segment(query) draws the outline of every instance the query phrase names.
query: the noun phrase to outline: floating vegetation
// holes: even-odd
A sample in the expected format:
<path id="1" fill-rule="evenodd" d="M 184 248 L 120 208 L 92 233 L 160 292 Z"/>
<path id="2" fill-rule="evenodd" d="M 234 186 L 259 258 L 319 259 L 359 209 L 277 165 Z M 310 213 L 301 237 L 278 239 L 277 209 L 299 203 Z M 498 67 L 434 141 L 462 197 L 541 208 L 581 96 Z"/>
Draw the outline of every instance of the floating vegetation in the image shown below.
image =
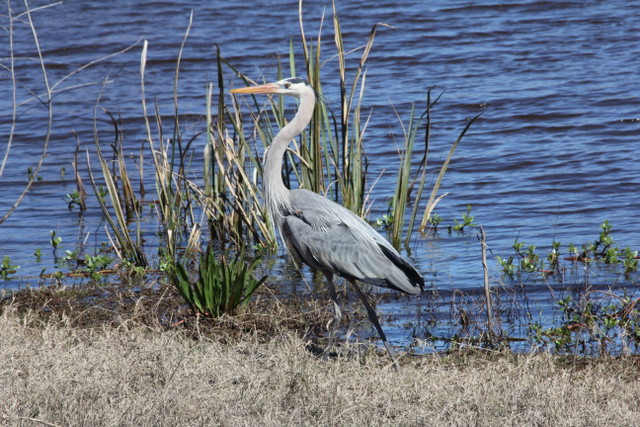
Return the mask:
<path id="1" fill-rule="evenodd" d="M 536 252 L 536 245 L 528 245 L 523 241 L 516 239 L 513 245 L 514 254 L 506 258 L 496 255 L 496 260 L 506 278 L 514 279 L 521 275 L 537 272 L 545 274 L 552 274 L 568 268 L 560 261 L 568 261 L 572 264 L 580 263 L 585 264 L 600 263 L 611 266 L 622 266 L 625 274 L 637 271 L 640 258 L 637 251 L 633 250 L 629 247 L 621 248 L 615 245 L 615 241 L 611 234 L 613 227 L 608 220 L 604 220 L 600 227 L 600 234 L 594 241 L 583 244 L 580 251 L 572 242 L 567 247 L 567 256 L 563 257 L 561 253 L 561 243 L 553 240 L 550 251 L 546 256 Z"/>

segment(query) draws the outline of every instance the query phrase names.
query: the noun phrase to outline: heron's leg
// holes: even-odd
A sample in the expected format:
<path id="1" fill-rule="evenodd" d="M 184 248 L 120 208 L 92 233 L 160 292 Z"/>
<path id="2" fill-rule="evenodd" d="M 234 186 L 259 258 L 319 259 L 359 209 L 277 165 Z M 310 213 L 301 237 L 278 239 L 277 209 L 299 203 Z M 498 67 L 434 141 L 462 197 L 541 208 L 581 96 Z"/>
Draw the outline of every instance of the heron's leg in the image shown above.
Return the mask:
<path id="1" fill-rule="evenodd" d="M 333 323 L 331 328 L 327 350 L 329 350 L 333 347 L 335 334 L 339 326 L 342 317 L 341 310 L 338 304 L 336 291 L 333 282 L 333 274 L 328 272 L 323 272 L 327 280 L 330 296 L 333 302 L 334 316 Z"/>
<path id="2" fill-rule="evenodd" d="M 373 324 L 377 331 L 391 359 L 396 370 L 399 371 L 399 365 L 393 351 L 392 350 L 387 341 L 386 336 L 383 331 L 380 324 L 376 313 L 371 306 L 366 296 L 355 282 L 356 281 L 348 280 L 353 286 L 362 300 L 364 304 L 368 314 L 369 319 Z"/>

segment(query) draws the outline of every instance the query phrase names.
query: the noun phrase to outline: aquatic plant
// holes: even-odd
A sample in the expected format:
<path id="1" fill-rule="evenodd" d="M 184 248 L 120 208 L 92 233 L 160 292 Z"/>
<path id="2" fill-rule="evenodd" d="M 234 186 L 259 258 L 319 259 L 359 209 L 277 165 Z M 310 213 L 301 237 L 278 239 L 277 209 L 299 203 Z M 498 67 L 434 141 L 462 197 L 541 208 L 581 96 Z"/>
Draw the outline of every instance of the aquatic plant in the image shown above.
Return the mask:
<path id="1" fill-rule="evenodd" d="M 624 271 L 625 273 L 629 273 L 633 271 L 637 271 L 639 262 L 638 255 L 638 251 L 633 251 L 630 247 L 626 247 L 625 250 L 623 259 Z"/>
<path id="2" fill-rule="evenodd" d="M 553 269 L 555 270 L 559 267 L 560 255 L 560 251 L 561 243 L 554 240 L 552 242 L 552 246 L 551 250 L 547 256 L 547 261 L 549 262 L 549 266 Z"/>
<path id="3" fill-rule="evenodd" d="M 56 235 L 56 231 L 54 230 L 50 230 L 50 243 L 54 253 L 56 252 L 59 247 L 61 242 L 62 242 L 62 237 Z"/>
<path id="4" fill-rule="evenodd" d="M 496 254 L 496 261 L 501 268 L 503 274 L 511 278 L 513 278 L 517 271 L 517 267 L 514 263 L 514 257 L 510 256 L 507 258 L 503 258 Z"/>
<path id="5" fill-rule="evenodd" d="M 275 238 L 267 220 L 266 208 L 262 205 L 261 192 L 253 175 L 255 171 L 261 170 L 261 164 L 256 147 L 252 147 L 244 135 L 244 126 L 243 119 L 235 103 L 231 111 L 226 104 L 224 95 L 227 90 L 224 83 L 223 66 L 234 68 L 223 59 L 218 48 L 217 53 L 217 84 L 218 94 L 215 113 L 213 98 L 213 84 L 209 85 L 206 96 L 207 140 L 204 155 L 204 187 L 199 187 L 192 184 L 190 188 L 196 200 L 203 209 L 208 221 L 210 239 L 219 241 L 223 247 L 228 241 L 238 247 L 248 246 L 273 247 Z M 235 137 L 232 137 L 229 127 Z"/>
<path id="6" fill-rule="evenodd" d="M 573 242 L 567 246 L 568 256 L 563 260 L 575 263 L 579 262 L 589 264 L 599 262 L 611 266 L 622 266 L 626 275 L 637 270 L 639 261 L 637 251 L 633 251 L 629 246 L 623 249 L 615 245 L 615 241 L 612 235 L 613 226 L 606 219 L 600 226 L 600 233 L 596 239 L 581 246 L 581 252 Z M 496 255 L 496 261 L 505 275 L 513 279 L 516 275 L 536 272 L 545 273 L 551 273 L 562 270 L 561 244 L 553 239 L 550 252 L 544 257 L 537 253 L 535 245 L 529 245 L 525 247 L 526 243 L 516 238 L 512 247 L 516 256 L 502 257 Z M 519 260 L 518 264 L 514 264 L 515 259 Z"/>
<path id="7" fill-rule="evenodd" d="M 454 219 L 454 224 L 448 227 L 449 232 L 455 231 L 460 233 L 464 232 L 465 227 L 472 227 L 478 225 L 473 222 L 475 217 L 471 213 L 471 204 L 467 205 L 467 212 L 462 214 L 462 219 L 460 222 L 456 219 Z"/>
<path id="8" fill-rule="evenodd" d="M 64 197 L 64 201 L 68 203 L 68 210 L 72 210 L 74 205 L 79 207 L 81 211 L 82 211 L 86 210 L 86 206 L 78 191 L 79 190 L 73 190 L 73 191 L 69 193 Z"/>
<path id="9" fill-rule="evenodd" d="M 569 296 L 559 299 L 556 303 L 562 313 L 563 325 L 545 328 L 534 322 L 530 327 L 531 338 L 538 346 L 563 354 L 579 351 L 584 354 L 616 354 L 637 351 L 640 340 L 640 312 L 638 308 L 640 298 L 633 298 L 625 293 L 621 296 L 610 292 L 595 291 L 584 294 L 580 299 Z"/>
<path id="10" fill-rule="evenodd" d="M 170 138 L 164 138 L 165 131 L 157 103 L 154 116 L 158 136 L 154 139 L 148 112 L 145 88 L 145 73 L 147 62 L 148 41 L 144 40 L 140 62 L 140 70 L 141 100 L 147 137 L 146 142 L 149 146 L 154 167 L 156 192 L 158 199 L 157 209 L 160 223 L 162 227 L 164 242 L 164 247 L 160 249 L 161 257 L 166 257 L 173 260 L 178 258 L 177 247 L 181 243 L 186 232 L 191 234 L 188 240 L 188 249 L 194 249 L 199 241 L 199 228 L 195 221 L 186 177 L 188 152 L 190 141 L 183 141 L 183 136 L 180 129 L 180 114 L 178 98 L 178 83 L 183 50 L 190 31 L 193 19 L 193 12 L 191 12 L 185 33 L 177 55 L 174 75 L 173 96 L 173 105 L 174 111 Z"/>
<path id="11" fill-rule="evenodd" d="M 249 262 L 246 255 L 243 251 L 238 252 L 233 256 L 226 255 L 218 256 L 213 249 L 213 245 L 209 245 L 200 259 L 197 269 L 198 274 L 196 280 L 191 280 L 188 269 L 180 262 L 176 262 L 170 274 L 172 282 L 194 313 L 217 318 L 223 314 L 234 314 L 240 306 L 246 303 L 258 287 L 266 280 L 267 275 L 255 280 L 253 273 L 261 259 L 257 257 Z"/>
<path id="12" fill-rule="evenodd" d="M 103 214 L 114 237 L 111 242 L 119 258 L 127 261 L 137 266 L 146 267 L 147 263 L 146 257 L 142 247 L 141 226 L 140 214 L 137 203 L 133 194 L 125 163 L 124 156 L 120 146 L 120 150 L 116 150 L 116 158 L 114 170 L 110 169 L 109 164 L 102 152 L 97 131 L 97 125 L 94 125 L 94 135 L 96 150 L 106 189 L 106 194 L 99 187 L 93 174 L 90 162 L 89 154 L 87 151 L 87 160 L 90 180 Z M 129 229 L 129 222 L 133 215 L 135 219 L 136 231 L 134 237 Z M 113 214 L 108 208 L 106 196 L 107 194 Z"/>
<path id="13" fill-rule="evenodd" d="M 98 254 L 94 255 L 86 254 L 84 262 L 85 263 L 85 267 L 84 271 L 91 275 L 91 277 L 95 279 L 100 277 L 100 272 L 106 269 L 111 265 L 114 259 L 105 254 Z"/>
<path id="14" fill-rule="evenodd" d="M 20 267 L 20 265 L 12 264 L 9 255 L 4 255 L 2 263 L 0 266 L 0 277 L 4 280 L 8 280 L 11 275 L 15 274 Z"/>

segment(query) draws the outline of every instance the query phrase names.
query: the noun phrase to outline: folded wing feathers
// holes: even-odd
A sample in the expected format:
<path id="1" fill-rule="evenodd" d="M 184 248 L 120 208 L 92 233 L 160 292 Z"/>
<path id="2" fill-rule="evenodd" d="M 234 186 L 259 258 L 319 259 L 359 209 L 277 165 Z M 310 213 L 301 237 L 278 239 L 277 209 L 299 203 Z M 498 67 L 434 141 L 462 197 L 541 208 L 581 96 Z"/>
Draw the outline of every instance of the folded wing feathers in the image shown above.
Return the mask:
<path id="1" fill-rule="evenodd" d="M 419 294 L 424 285 L 423 277 L 378 233 L 366 222 L 342 206 L 332 203 L 327 204 L 327 199 L 309 191 L 297 190 L 292 192 L 292 212 L 283 218 L 282 233 L 287 245 L 293 247 L 289 249 L 313 268 L 330 271 L 338 275 L 368 283 L 377 286 L 389 288 L 412 294 Z"/>

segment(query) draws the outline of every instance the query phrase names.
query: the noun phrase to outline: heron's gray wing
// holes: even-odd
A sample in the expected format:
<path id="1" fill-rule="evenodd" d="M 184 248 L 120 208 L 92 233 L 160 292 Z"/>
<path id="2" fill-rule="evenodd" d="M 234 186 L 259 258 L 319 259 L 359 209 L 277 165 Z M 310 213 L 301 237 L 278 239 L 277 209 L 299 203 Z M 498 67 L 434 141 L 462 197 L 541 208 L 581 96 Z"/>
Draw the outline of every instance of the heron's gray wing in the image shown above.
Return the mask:
<path id="1" fill-rule="evenodd" d="M 291 211 L 282 219 L 282 235 L 289 249 L 297 257 L 314 268 L 333 273 L 351 279 L 359 280 L 377 286 L 390 288 L 413 294 L 418 294 L 424 283 L 421 275 L 378 233 L 368 224 L 349 210 L 317 194 L 304 190 L 290 191 L 290 200 Z"/>

